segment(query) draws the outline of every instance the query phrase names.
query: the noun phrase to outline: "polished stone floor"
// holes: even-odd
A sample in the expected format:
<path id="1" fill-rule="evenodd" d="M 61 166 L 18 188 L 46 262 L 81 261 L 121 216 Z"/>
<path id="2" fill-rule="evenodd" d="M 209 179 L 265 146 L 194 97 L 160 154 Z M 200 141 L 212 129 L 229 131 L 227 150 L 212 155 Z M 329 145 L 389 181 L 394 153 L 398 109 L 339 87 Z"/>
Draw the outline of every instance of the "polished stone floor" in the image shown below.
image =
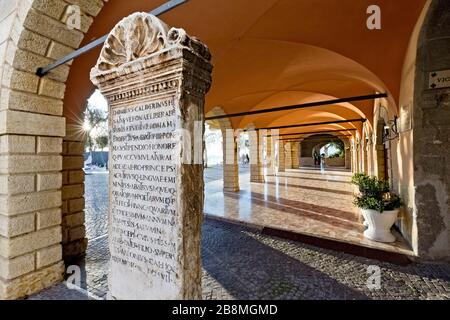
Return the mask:
<path id="1" fill-rule="evenodd" d="M 406 266 L 401 266 L 317 247 L 262 234 L 255 228 L 208 219 L 203 223 L 201 244 L 203 273 L 203 299 L 450 299 L 450 265 L 446 263 L 412 263 Z M 86 216 L 89 244 L 85 259 L 79 261 L 78 265 L 82 271 L 81 287 L 75 290 L 62 283 L 27 298 L 31 300 L 70 300 L 105 299 L 107 292 L 107 279 L 109 255 L 107 233 L 107 174 L 94 174 L 86 176 Z M 216 180 L 220 175 L 216 169 L 207 169 L 208 181 Z M 379 271 L 379 286 L 374 287 L 371 277 L 375 269 Z"/>
<path id="2" fill-rule="evenodd" d="M 249 170 L 243 166 L 240 170 L 240 192 L 224 192 L 222 188 L 223 184 L 222 180 L 221 167 L 207 168 L 208 175 L 205 188 L 205 213 L 214 217 L 242 222 L 261 227 L 270 227 L 311 236 L 338 241 L 391 252 L 413 255 L 412 251 L 400 234 L 394 231 L 397 241 L 391 244 L 380 243 L 369 240 L 363 237 L 362 233 L 364 229 L 358 209 L 352 205 L 352 196 L 351 173 L 343 170 L 323 170 L 310 168 L 298 169 L 288 169 L 283 173 L 267 176 L 265 183 L 250 183 Z"/>

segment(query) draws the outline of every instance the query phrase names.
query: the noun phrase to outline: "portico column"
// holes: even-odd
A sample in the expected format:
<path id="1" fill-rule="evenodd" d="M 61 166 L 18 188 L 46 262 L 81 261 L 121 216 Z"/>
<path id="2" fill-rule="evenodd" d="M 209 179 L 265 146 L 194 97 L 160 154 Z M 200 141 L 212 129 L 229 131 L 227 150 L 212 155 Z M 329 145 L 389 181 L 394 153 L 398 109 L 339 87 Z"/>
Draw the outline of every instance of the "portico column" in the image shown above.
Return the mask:
<path id="1" fill-rule="evenodd" d="M 299 169 L 302 165 L 302 160 L 301 162 L 302 154 L 302 141 L 304 140 L 300 140 L 298 144 L 298 152 L 299 162 L 299 167 L 298 165 Z"/>
<path id="2" fill-rule="evenodd" d="M 265 137 L 266 155 L 266 163 L 265 161 L 266 169 L 266 174 L 269 175 L 274 175 L 275 173 L 275 156 L 274 139 L 272 131 L 270 131 L 270 135 L 269 137 Z"/>
<path id="3" fill-rule="evenodd" d="M 221 133 L 223 133 L 223 159 L 224 157 L 223 166 L 223 185 L 224 191 L 229 191 L 234 192 L 239 191 L 239 178 L 238 155 L 238 150 L 237 137 L 235 137 L 233 129 L 227 129 Z"/>
<path id="4" fill-rule="evenodd" d="M 357 148 L 356 143 L 354 140 L 351 144 L 351 148 L 352 166 L 352 171 L 353 173 L 357 173 L 358 172 L 357 155 Z"/>
<path id="5" fill-rule="evenodd" d="M 282 140 L 278 140 L 277 147 L 277 155 L 278 159 L 277 160 L 278 168 L 278 172 L 285 172 L 285 155 L 284 144 Z"/>
<path id="6" fill-rule="evenodd" d="M 372 175 L 372 159 L 373 155 L 372 150 L 372 139 L 370 134 L 367 140 L 366 146 L 367 164 L 367 173 L 368 175 Z"/>
<path id="7" fill-rule="evenodd" d="M 251 130 L 248 131 L 250 143 L 250 181 L 259 183 L 264 182 L 264 168 L 262 146 L 262 141 L 259 130 Z"/>
<path id="8" fill-rule="evenodd" d="M 351 146 L 349 142 L 348 141 L 344 141 L 345 163 L 345 168 L 347 169 L 351 169 L 351 165 L 352 157 L 351 152 L 352 154 Z"/>
<path id="9" fill-rule="evenodd" d="M 292 147 L 291 142 L 285 142 L 285 168 L 288 169 L 292 169 Z"/>
<path id="10" fill-rule="evenodd" d="M 360 151 L 360 141 L 357 141 L 355 146 L 356 164 L 356 173 L 360 173 L 361 171 Z"/>
<path id="11" fill-rule="evenodd" d="M 299 168 L 299 142 L 291 142 L 291 154 L 292 168 L 297 169 Z"/>

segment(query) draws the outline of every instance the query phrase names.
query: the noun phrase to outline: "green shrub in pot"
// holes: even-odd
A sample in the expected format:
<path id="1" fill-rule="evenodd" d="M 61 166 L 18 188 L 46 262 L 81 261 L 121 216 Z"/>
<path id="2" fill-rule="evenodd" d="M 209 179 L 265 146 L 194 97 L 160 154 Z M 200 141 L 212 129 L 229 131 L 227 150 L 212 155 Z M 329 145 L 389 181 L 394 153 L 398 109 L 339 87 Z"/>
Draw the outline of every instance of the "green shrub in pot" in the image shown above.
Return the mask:
<path id="1" fill-rule="evenodd" d="M 352 183 L 358 187 L 359 194 L 355 195 L 353 203 L 360 209 L 365 221 L 365 225 L 368 227 L 364 232 L 365 237 L 375 241 L 386 242 L 394 242 L 395 238 L 390 231 L 390 229 L 397 219 L 398 210 L 402 205 L 401 198 L 390 190 L 389 183 L 383 180 L 360 173 L 358 173 L 352 176 Z"/>

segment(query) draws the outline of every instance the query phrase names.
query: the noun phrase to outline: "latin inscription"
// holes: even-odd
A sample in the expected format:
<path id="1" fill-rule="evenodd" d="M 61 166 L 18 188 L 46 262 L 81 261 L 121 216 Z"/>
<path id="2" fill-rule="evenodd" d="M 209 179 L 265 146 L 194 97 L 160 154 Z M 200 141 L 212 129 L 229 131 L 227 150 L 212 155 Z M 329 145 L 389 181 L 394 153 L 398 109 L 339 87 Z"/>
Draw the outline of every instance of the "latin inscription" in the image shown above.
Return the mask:
<path id="1" fill-rule="evenodd" d="M 176 147 L 175 136 L 176 122 L 175 107 L 173 97 L 134 106 L 118 107 L 111 109 L 111 143 L 110 184 L 111 201 L 110 206 L 110 245 L 112 265 L 112 271 L 116 270 L 116 276 L 125 268 L 134 270 L 138 274 L 137 278 L 147 283 L 141 285 L 168 289 L 177 287 L 178 272 L 177 267 L 177 217 L 176 202 L 177 192 L 176 188 L 177 176 L 174 153 Z M 139 281 L 133 281 L 139 286 Z"/>

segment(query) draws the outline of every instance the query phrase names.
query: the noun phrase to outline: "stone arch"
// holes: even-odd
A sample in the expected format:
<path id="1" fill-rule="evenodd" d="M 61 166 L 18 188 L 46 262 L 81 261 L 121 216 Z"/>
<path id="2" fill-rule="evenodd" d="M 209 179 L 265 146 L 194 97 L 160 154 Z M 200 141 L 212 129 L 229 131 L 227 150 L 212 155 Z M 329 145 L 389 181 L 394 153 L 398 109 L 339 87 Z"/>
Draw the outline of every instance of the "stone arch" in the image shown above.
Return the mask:
<path id="1" fill-rule="evenodd" d="M 320 153 L 321 148 L 329 143 L 333 140 L 339 140 L 343 142 L 344 146 L 344 160 L 341 166 L 346 166 L 345 159 L 350 160 L 347 157 L 347 153 L 349 153 L 346 149 L 346 144 L 345 140 L 346 140 L 334 133 L 327 134 L 314 134 L 306 135 L 302 140 L 300 144 L 300 148 L 302 152 L 300 161 L 302 165 L 309 166 L 314 165 L 314 153 Z"/>
<path id="2" fill-rule="evenodd" d="M 222 135 L 223 155 L 223 185 L 224 191 L 232 191 L 234 192 L 239 191 L 239 174 L 238 143 L 239 135 L 235 133 L 229 118 L 218 119 L 212 120 L 221 131 Z M 217 116 L 226 114 L 221 107 L 217 106 L 207 113 L 206 116 Z"/>
<path id="3" fill-rule="evenodd" d="M 77 131 L 77 139 L 70 138 L 70 127 L 66 127 L 63 112 L 63 102 L 66 81 L 70 70 L 70 63 L 60 66 L 41 78 L 36 75 L 36 67 L 48 64 L 78 48 L 95 17 L 103 7 L 103 1 L 99 0 L 76 2 L 81 11 L 81 24 L 70 30 L 66 25 L 70 4 L 62 0 L 46 1 L 14 0 L 2 3 L 1 29 L 10 31 L 1 41 L 1 79 L 3 87 L 1 94 L 2 106 L 1 119 L 6 125 L 1 129 L 2 139 L 9 142 L 5 157 L 7 168 L 2 174 L 22 186 L 20 192 L 9 190 L 6 196 L 9 204 L 3 209 L 10 217 L 3 223 L 15 225 L 20 221 L 20 228 L 3 234 L 6 251 L 2 255 L 7 269 L 12 270 L 13 258 L 22 261 L 21 267 L 0 280 L 0 298 L 15 298 L 30 294 L 61 280 L 64 272 L 63 257 L 69 259 L 84 253 L 87 241 L 85 237 L 84 214 L 83 138 Z M 20 250 L 14 250 L 13 243 L 24 242 Z M 27 222 L 36 219 L 36 225 Z M 20 176 L 20 182 L 15 180 Z"/>

